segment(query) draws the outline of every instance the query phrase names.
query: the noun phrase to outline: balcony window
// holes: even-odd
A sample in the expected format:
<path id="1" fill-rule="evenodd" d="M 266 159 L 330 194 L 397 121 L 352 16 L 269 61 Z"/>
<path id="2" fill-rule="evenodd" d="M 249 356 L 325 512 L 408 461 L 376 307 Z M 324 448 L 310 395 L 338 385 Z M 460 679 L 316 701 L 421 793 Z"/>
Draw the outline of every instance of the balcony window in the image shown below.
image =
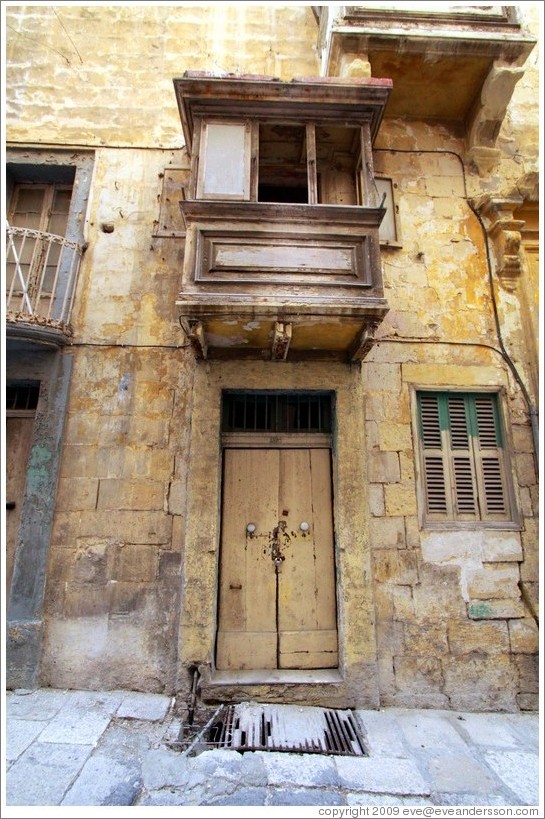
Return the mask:
<path id="1" fill-rule="evenodd" d="M 199 163 L 196 191 L 197 199 L 253 201 L 285 204 L 374 205 L 376 192 L 368 182 L 368 168 L 362 165 L 362 128 L 320 123 L 297 124 L 290 121 L 254 121 L 204 120 L 201 125 Z"/>
<path id="2" fill-rule="evenodd" d="M 201 134 L 201 161 L 197 193 L 198 198 L 207 199 L 224 199 L 245 200 L 249 199 L 250 173 L 250 127 L 245 123 L 222 121 L 204 122 Z"/>
<path id="3" fill-rule="evenodd" d="M 20 332 L 27 326 L 50 328 L 53 333 L 65 333 L 70 320 L 70 315 L 81 258 L 84 249 L 83 230 L 85 212 L 90 186 L 93 158 L 91 154 L 54 153 L 55 160 L 39 151 L 10 151 L 8 155 L 6 178 L 8 199 L 6 207 L 7 228 L 5 264 L 7 320 L 12 332 Z"/>

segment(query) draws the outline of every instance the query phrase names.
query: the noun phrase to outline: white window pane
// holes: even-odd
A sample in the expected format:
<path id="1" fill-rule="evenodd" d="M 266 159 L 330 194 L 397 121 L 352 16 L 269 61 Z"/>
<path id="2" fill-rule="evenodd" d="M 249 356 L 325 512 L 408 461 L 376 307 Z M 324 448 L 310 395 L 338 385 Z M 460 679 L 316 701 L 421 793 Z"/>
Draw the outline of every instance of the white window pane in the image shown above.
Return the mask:
<path id="1" fill-rule="evenodd" d="M 244 124 L 208 123 L 206 127 L 205 152 L 203 159 L 203 170 L 202 193 L 203 197 L 214 195 L 223 195 L 240 198 L 244 198 L 246 190 L 246 129 Z"/>

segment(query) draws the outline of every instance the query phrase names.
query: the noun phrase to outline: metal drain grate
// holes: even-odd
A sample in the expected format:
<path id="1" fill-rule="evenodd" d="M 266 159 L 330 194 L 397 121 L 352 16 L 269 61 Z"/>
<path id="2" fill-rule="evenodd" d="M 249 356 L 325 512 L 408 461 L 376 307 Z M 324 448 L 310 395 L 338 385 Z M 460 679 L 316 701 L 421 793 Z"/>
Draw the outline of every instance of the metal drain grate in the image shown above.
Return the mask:
<path id="1" fill-rule="evenodd" d="M 366 755 L 365 745 L 353 713 L 347 710 L 335 710 L 312 707 L 301 707 L 290 705 L 264 705 L 253 703 L 243 703 L 225 706 L 210 729 L 206 744 L 219 748 L 241 751 L 273 751 L 358 756 Z"/>

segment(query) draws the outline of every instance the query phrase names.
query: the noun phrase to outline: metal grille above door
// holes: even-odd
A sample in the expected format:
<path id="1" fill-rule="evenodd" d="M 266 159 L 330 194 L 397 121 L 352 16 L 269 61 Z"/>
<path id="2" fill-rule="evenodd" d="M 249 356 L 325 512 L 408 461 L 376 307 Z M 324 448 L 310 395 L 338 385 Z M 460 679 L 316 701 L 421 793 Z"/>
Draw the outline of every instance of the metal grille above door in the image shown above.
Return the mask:
<path id="1" fill-rule="evenodd" d="M 328 392 L 306 392 L 292 391 L 288 392 L 266 391 L 225 391 L 223 395 L 222 416 L 222 432 L 260 432 L 283 433 L 332 433 L 332 394 Z"/>

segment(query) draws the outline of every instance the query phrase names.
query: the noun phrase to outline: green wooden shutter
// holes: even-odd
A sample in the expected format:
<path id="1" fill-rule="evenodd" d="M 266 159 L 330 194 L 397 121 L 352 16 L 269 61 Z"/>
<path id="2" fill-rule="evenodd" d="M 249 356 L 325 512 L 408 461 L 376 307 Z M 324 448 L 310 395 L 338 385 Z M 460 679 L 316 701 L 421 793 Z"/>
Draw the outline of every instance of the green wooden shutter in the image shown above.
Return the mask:
<path id="1" fill-rule="evenodd" d="M 444 393 L 423 392 L 418 394 L 418 412 L 425 499 L 425 515 L 427 521 L 489 521 L 510 519 L 500 423 L 496 396 L 488 394 Z"/>
<path id="2" fill-rule="evenodd" d="M 450 437 L 448 443 L 450 464 L 452 477 L 454 518 L 462 520 L 478 520 L 477 489 L 475 477 L 472 446 L 470 432 L 470 409 L 467 397 L 462 394 L 453 393 L 446 396 L 448 408 L 449 426 Z"/>
<path id="3" fill-rule="evenodd" d="M 508 514 L 508 509 L 503 451 L 499 421 L 495 396 L 489 395 L 482 395 L 473 397 L 474 409 L 476 421 L 476 434 L 473 439 L 473 444 L 475 456 L 476 471 L 480 485 L 481 518 L 491 520 L 505 520 Z"/>
<path id="4" fill-rule="evenodd" d="M 440 395 L 432 393 L 421 393 L 418 397 L 419 416 L 423 466 L 426 514 L 429 519 L 436 520 L 446 520 L 450 511 L 450 496 L 446 455 L 443 445 L 442 427 L 446 426 Z"/>

